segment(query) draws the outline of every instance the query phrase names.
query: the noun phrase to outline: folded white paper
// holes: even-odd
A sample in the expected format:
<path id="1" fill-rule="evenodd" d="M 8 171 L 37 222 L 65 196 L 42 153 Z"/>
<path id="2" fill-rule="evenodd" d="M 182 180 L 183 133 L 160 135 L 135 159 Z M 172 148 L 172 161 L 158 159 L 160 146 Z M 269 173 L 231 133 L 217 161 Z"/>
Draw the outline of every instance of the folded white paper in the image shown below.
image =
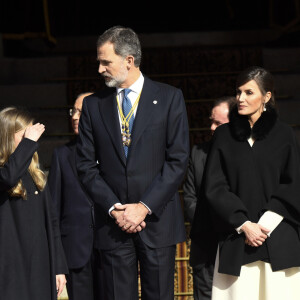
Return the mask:
<path id="1" fill-rule="evenodd" d="M 270 236 L 271 232 L 276 228 L 283 219 L 284 218 L 280 215 L 272 211 L 266 211 L 261 217 L 257 224 L 259 224 L 266 228 L 270 230 L 268 234 L 266 235 Z"/>

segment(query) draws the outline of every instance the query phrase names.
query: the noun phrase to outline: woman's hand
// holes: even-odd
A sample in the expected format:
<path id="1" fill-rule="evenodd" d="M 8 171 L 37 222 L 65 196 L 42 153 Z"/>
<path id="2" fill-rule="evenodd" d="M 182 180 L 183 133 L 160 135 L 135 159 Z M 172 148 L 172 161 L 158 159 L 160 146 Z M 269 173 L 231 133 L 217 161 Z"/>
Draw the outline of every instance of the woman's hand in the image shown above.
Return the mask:
<path id="1" fill-rule="evenodd" d="M 250 222 L 246 222 L 242 227 L 241 230 L 245 233 L 246 239 L 245 238 L 245 243 L 250 246 L 257 247 L 261 246 L 267 237 L 267 233 L 270 231 L 268 229 L 259 224 Z"/>
<path id="2" fill-rule="evenodd" d="M 66 278 L 64 274 L 59 274 L 57 275 L 56 276 L 56 282 L 57 296 L 61 296 L 60 295 L 62 292 L 67 281 L 66 282 Z"/>
<path id="3" fill-rule="evenodd" d="M 27 127 L 24 134 L 24 137 L 32 140 L 36 142 L 38 140 L 45 130 L 45 126 L 43 124 L 37 123 L 35 124 Z"/>

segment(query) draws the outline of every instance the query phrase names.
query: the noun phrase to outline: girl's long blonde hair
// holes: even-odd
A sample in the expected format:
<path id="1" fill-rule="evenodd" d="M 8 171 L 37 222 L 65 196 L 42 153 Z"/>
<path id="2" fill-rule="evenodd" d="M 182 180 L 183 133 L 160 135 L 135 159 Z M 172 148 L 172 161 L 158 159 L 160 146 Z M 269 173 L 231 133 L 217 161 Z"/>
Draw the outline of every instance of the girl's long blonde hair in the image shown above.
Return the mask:
<path id="1" fill-rule="evenodd" d="M 3 167 L 8 160 L 10 156 L 15 150 L 15 140 L 14 138 L 16 133 L 24 129 L 34 121 L 32 117 L 28 112 L 14 107 L 8 107 L 0 111 L 0 167 Z M 46 182 L 46 176 L 44 172 L 40 169 L 38 155 L 36 151 L 33 155 L 32 160 L 28 169 L 38 189 L 41 191 L 44 189 Z M 9 191 L 10 196 L 17 197 L 27 198 L 27 193 L 25 188 L 22 183 L 21 178 L 16 185 L 12 188 Z"/>

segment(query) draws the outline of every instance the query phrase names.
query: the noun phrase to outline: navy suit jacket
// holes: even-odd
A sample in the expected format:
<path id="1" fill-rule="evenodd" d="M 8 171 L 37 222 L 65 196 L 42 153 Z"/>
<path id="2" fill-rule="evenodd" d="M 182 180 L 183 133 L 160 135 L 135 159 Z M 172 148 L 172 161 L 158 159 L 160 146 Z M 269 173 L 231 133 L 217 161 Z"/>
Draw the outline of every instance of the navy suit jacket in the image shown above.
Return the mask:
<path id="1" fill-rule="evenodd" d="M 74 140 L 69 143 L 55 149 L 52 157 L 51 166 L 48 178 L 48 182 L 53 200 L 56 206 L 60 222 L 61 237 L 69 268 L 71 269 L 83 267 L 89 260 L 92 252 L 93 244 L 93 205 L 84 190 L 78 178 L 75 161 L 76 157 L 76 141 Z"/>
<path id="2" fill-rule="evenodd" d="M 185 104 L 181 90 L 162 83 L 154 82 L 146 76 L 132 130 L 132 143 L 126 160 L 121 139 L 120 125 L 118 115 L 115 88 L 110 88 L 86 97 L 83 102 L 83 108 L 79 126 L 79 137 L 77 147 L 77 170 L 82 182 L 98 210 L 95 215 L 96 227 L 96 246 L 100 249 L 113 249 L 132 235 L 124 232 L 116 225 L 114 219 L 108 215 L 108 211 L 115 203 L 119 202 L 123 204 L 143 202 L 152 210 L 152 214 L 147 216 L 145 220 L 147 225 L 145 229 L 138 233 L 145 244 L 154 248 L 169 246 L 184 241 L 186 237 L 182 209 L 178 193 L 178 189 L 184 177 L 189 157 L 189 131 Z"/>

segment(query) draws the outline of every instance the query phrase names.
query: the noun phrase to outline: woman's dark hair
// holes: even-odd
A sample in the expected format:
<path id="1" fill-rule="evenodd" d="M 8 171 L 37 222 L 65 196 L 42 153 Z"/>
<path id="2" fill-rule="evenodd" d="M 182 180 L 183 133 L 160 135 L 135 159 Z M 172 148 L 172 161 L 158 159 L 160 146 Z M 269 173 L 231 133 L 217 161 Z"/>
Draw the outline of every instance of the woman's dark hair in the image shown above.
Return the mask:
<path id="1" fill-rule="evenodd" d="M 252 80 L 254 80 L 258 86 L 262 94 L 264 95 L 268 92 L 271 92 L 271 96 L 270 100 L 266 103 L 266 108 L 270 107 L 270 106 L 274 108 L 275 107 L 274 86 L 274 80 L 272 74 L 264 68 L 256 66 L 253 66 L 246 69 L 239 74 L 236 81 L 236 88 L 238 88 L 243 85 Z"/>

